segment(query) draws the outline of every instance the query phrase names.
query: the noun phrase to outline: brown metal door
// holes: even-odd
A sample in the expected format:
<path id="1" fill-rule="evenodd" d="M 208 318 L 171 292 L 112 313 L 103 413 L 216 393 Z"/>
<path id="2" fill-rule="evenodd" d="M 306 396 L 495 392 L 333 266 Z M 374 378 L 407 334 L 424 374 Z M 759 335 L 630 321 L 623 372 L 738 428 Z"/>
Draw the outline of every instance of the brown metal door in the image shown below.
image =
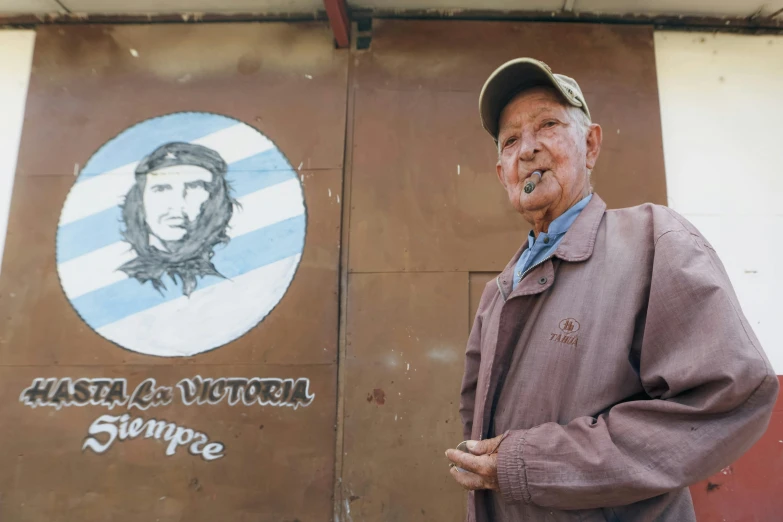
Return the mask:
<path id="1" fill-rule="evenodd" d="M 0 288 L 0 519 L 7 521 L 322 521 L 332 518 L 336 399 L 339 259 L 347 51 L 336 51 L 327 24 L 42 26 L 38 32 Z"/>
<path id="2" fill-rule="evenodd" d="M 346 220 L 348 225 L 346 333 L 341 381 L 344 397 L 341 509 L 345 520 L 380 521 L 461 520 L 466 498 L 449 476 L 443 452 L 462 440 L 458 409 L 464 347 L 483 285 L 502 269 L 525 238 L 530 227 L 513 212 L 494 172 L 496 153 L 491 138 L 480 128 L 476 99 L 485 78 L 502 62 L 520 56 L 535 56 L 555 69 L 579 79 L 595 118 L 604 127 L 604 149 L 593 177 L 596 189 L 612 208 L 650 202 L 665 203 L 665 183 L 652 35 L 652 28 L 569 24 L 441 21 L 375 21 L 371 50 L 358 53 L 352 66 L 349 95 L 352 108 Z"/>

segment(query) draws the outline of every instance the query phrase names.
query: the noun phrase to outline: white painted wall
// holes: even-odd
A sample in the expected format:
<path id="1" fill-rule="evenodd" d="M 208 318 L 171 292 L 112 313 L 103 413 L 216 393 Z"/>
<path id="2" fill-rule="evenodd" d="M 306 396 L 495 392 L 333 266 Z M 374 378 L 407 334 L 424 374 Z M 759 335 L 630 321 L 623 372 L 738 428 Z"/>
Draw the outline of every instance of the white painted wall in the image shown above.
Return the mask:
<path id="1" fill-rule="evenodd" d="M 31 30 L 0 30 L 0 232 L 0 270 L 6 234 L 8 217 L 21 133 L 28 85 L 31 70 L 35 33 Z"/>
<path id="2" fill-rule="evenodd" d="M 783 292 L 783 37 L 671 32 L 656 32 L 655 44 L 669 205 L 692 222 L 715 247 L 727 270 L 746 315 L 778 374 L 783 374 L 783 338 L 780 334 Z"/>

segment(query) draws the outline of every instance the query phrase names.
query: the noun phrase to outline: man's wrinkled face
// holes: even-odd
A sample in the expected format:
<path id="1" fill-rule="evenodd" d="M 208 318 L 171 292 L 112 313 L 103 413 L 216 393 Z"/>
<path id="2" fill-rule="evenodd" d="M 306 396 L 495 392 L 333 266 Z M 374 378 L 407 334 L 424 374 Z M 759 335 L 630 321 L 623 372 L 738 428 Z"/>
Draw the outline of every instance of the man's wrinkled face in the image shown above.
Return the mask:
<path id="1" fill-rule="evenodd" d="M 497 165 L 498 178 L 505 188 L 511 203 L 517 211 L 524 214 L 543 210 L 557 216 L 590 192 L 588 170 L 593 168 L 600 149 L 600 127 L 593 125 L 586 129 L 554 90 L 549 88 L 534 88 L 522 92 L 512 99 L 505 107 L 500 115 L 498 141 L 499 159 Z M 536 188 L 529 195 L 522 190 L 526 182 L 537 169 L 544 174 Z"/>
<path id="2" fill-rule="evenodd" d="M 158 169 L 147 174 L 143 195 L 143 202 L 146 223 L 153 234 L 164 241 L 174 241 L 181 240 L 199 216 L 202 204 L 208 200 L 210 195 L 208 188 L 212 182 L 213 176 L 211 172 L 201 167 L 190 165 L 176 165 Z"/>

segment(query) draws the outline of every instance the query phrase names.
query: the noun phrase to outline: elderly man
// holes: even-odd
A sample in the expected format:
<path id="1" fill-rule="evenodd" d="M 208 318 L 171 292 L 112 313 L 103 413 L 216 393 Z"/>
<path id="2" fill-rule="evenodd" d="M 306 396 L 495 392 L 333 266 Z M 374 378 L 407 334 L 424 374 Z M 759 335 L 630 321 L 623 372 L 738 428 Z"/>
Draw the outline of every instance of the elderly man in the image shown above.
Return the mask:
<path id="1" fill-rule="evenodd" d="M 592 189 L 589 176 L 598 159 L 602 138 L 601 127 L 593 122 L 579 84 L 536 60 L 525 58 L 505 63 L 486 81 L 479 100 L 482 123 L 498 144 L 497 175 L 512 205 L 534 229 L 502 273 L 484 289 L 467 348 L 460 409 L 468 451 L 447 450 L 452 477 L 470 492 L 467 518 L 476 522 L 537 520 L 580 521 L 694 521 L 695 515 L 687 486 L 720 470 L 743 454 L 765 431 L 778 390 L 778 380 L 741 310 L 724 268 L 710 244 L 689 222 L 668 208 L 651 204 L 611 211 Z"/>

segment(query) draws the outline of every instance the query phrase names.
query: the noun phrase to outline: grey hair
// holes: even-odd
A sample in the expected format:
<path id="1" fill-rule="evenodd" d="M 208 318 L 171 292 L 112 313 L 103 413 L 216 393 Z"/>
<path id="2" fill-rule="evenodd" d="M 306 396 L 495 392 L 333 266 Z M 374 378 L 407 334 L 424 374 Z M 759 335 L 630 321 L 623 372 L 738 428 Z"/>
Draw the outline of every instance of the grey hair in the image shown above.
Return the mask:
<path id="1" fill-rule="evenodd" d="M 579 108 L 571 105 L 569 105 L 568 110 L 571 116 L 571 121 L 583 130 L 583 135 L 586 137 L 592 123 L 585 112 Z"/>
<path id="2" fill-rule="evenodd" d="M 581 129 L 583 139 L 586 139 L 591 127 L 592 123 L 586 113 L 579 108 L 574 106 L 569 106 L 568 109 L 572 122 Z M 588 179 L 591 179 L 592 173 L 592 169 L 587 169 Z M 591 185 L 591 192 L 592 190 L 592 183 Z"/>

